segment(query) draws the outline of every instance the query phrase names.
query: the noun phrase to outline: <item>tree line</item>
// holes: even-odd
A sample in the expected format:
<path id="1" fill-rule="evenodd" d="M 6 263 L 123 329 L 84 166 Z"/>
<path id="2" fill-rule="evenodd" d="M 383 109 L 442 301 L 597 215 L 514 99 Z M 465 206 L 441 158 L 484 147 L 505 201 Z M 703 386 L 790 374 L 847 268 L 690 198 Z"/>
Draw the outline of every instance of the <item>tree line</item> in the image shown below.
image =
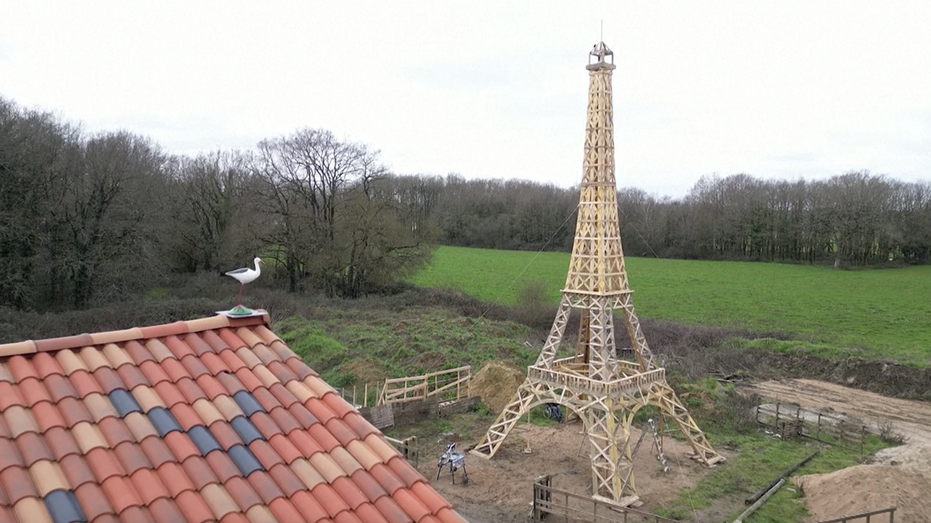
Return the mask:
<path id="1" fill-rule="evenodd" d="M 261 142 L 247 151 L 217 151 L 191 156 L 169 154 L 153 141 L 125 131 L 90 134 L 50 113 L 25 109 L 0 97 L 0 297 L 0 306 L 43 310 L 117 300 L 172 279 L 173 275 L 236 268 L 257 254 L 265 259 L 272 284 L 294 292 L 323 292 L 332 296 L 354 297 L 383 289 L 423 265 L 435 243 L 503 249 L 571 250 L 579 188 L 516 180 L 468 180 L 459 175 L 398 175 L 386 170 L 377 149 L 337 137 L 327 130 L 307 128 Z M 636 256 L 751 260 L 868 265 L 888 262 L 925 263 L 931 262 L 931 183 L 906 183 L 864 172 L 852 172 L 821 181 L 764 181 L 744 174 L 701 178 L 684 198 L 657 197 L 635 188 L 621 188 L 618 195 L 625 253 Z"/>

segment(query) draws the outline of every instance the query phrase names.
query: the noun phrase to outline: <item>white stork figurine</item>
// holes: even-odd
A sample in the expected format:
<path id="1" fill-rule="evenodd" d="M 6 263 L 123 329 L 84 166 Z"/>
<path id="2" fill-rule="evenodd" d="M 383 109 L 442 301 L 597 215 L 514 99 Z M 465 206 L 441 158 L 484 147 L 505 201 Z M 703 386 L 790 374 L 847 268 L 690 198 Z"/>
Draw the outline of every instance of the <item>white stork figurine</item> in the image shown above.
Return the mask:
<path id="1" fill-rule="evenodd" d="M 239 281 L 241 285 L 239 293 L 238 303 L 238 307 L 242 306 L 241 301 L 242 293 L 244 285 L 257 279 L 261 274 L 260 264 L 265 264 L 258 256 L 254 260 L 254 269 L 246 268 L 241 268 L 226 272 L 225 275 L 229 276 Z"/>

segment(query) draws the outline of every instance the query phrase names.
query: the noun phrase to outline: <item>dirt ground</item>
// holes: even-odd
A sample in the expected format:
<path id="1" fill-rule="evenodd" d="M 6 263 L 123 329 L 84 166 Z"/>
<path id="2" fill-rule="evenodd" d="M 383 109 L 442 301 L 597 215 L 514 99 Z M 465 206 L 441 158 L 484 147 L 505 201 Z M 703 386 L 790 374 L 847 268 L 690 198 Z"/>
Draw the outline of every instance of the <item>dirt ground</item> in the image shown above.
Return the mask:
<path id="1" fill-rule="evenodd" d="M 858 417 L 877 431 L 885 426 L 907 438 L 904 445 L 880 451 L 870 464 L 856 466 L 826 474 L 800 476 L 792 479 L 803 489 L 807 508 L 812 515 L 811 522 L 896 506 L 895 521 L 931 521 L 931 498 L 927 497 L 931 489 L 931 403 L 885 397 L 874 393 L 821 381 L 804 379 L 760 382 L 747 388 L 761 396 L 785 402 L 792 402 L 807 408 Z M 882 518 L 872 518 L 876 523 L 885 523 Z"/>
<path id="2" fill-rule="evenodd" d="M 460 484 L 461 474 L 457 473 L 455 485 L 446 470 L 436 482 L 436 463 L 429 451 L 422 447 L 419 469 L 442 495 L 456 507 L 457 511 L 472 523 L 496 523 L 525 522 L 529 513 L 533 479 L 548 473 L 553 477 L 553 488 L 591 496 L 592 479 L 587 447 L 583 447 L 582 423 L 576 422 L 543 427 L 522 423 L 515 428 L 491 461 L 471 455 L 465 456 L 469 480 L 467 487 Z M 666 437 L 664 443 L 669 472 L 664 473 L 651 448 L 651 438 L 648 434 L 634 460 L 635 483 L 644 505 L 639 509 L 648 511 L 676 497 L 681 488 L 693 486 L 697 480 L 711 471 L 687 457 L 692 453 L 688 444 Z M 636 441 L 641 433 L 635 428 L 632 432 L 632 441 Z M 437 458 L 446 442 L 437 442 Z M 525 452 L 529 442 L 530 453 Z"/>

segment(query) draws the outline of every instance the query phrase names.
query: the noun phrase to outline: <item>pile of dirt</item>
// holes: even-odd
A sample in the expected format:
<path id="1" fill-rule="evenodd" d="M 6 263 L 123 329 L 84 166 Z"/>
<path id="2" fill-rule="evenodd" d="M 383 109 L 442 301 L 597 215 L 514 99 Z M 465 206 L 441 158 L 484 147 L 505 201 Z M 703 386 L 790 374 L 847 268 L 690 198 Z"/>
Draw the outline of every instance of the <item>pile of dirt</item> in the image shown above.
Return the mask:
<path id="1" fill-rule="evenodd" d="M 804 491 L 806 506 L 812 517 L 809 521 L 819 521 L 897 506 L 895 517 L 896 521 L 923 521 L 931 511 L 931 498 L 927 497 L 931 489 L 931 478 L 918 472 L 898 466 L 880 465 L 858 465 L 826 474 L 817 474 L 795 477 L 791 480 Z M 887 521 L 878 515 L 872 521 Z"/>
<path id="2" fill-rule="evenodd" d="M 503 362 L 493 361 L 488 363 L 477 373 L 471 379 L 471 394 L 479 396 L 484 403 L 494 412 L 501 412 L 514 395 L 525 378 L 525 373 L 513 366 Z"/>
<path id="3" fill-rule="evenodd" d="M 353 384 L 359 385 L 368 384 L 372 386 L 380 387 L 380 383 L 389 377 L 387 369 L 382 365 L 369 360 L 355 359 L 340 366 L 339 371 L 345 373 L 351 373 L 354 377 Z"/>

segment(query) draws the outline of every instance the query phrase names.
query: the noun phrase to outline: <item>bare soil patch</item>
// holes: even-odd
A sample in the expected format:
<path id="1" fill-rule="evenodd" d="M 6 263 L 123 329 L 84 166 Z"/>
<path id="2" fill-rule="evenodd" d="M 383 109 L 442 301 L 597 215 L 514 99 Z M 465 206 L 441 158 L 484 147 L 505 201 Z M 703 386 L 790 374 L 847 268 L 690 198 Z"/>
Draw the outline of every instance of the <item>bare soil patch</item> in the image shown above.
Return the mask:
<path id="1" fill-rule="evenodd" d="M 860 418 L 877 430 L 885 426 L 907 438 L 904 445 L 880 451 L 874 458 L 874 463 L 852 467 L 831 473 L 796 477 L 794 481 L 804 490 L 806 506 L 815 521 L 894 506 L 898 508 L 895 519 L 905 521 L 925 521 L 931 511 L 931 498 L 927 497 L 931 489 L 931 403 L 886 397 L 875 393 L 815 380 L 793 379 L 780 381 L 768 381 L 749 386 L 748 390 L 765 397 L 798 404 L 804 407 L 831 411 Z"/>

